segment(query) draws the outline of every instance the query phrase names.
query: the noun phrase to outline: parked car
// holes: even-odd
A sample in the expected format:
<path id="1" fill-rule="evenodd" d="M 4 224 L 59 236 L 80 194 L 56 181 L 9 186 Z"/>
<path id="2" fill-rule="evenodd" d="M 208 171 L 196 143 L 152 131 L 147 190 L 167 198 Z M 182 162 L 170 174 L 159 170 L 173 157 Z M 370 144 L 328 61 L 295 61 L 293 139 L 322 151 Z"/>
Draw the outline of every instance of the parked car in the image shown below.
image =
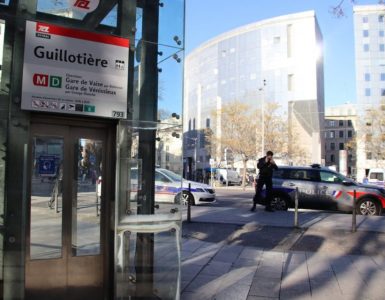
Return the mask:
<path id="1" fill-rule="evenodd" d="M 190 199 L 192 205 L 196 205 L 215 202 L 216 200 L 215 190 L 209 185 L 202 183 L 186 180 L 179 175 L 169 170 L 161 168 L 155 168 L 155 202 L 178 203 L 180 200 L 182 204 L 186 205 Z M 137 190 L 142 187 L 138 183 L 138 169 L 131 169 L 131 199 L 136 198 Z"/>
<path id="2" fill-rule="evenodd" d="M 385 185 L 385 169 L 377 168 L 372 168 L 374 169 L 370 169 L 368 175 L 368 183 L 378 185 L 384 187 Z"/>
<path id="3" fill-rule="evenodd" d="M 226 169 L 218 169 L 220 168 L 216 169 L 216 180 L 218 180 L 219 181 L 221 185 L 240 185 L 242 182 L 242 180 L 240 176 L 236 170 Z"/>
<path id="4" fill-rule="evenodd" d="M 385 189 L 382 187 L 358 183 L 353 180 L 327 168 L 320 167 L 319 165 L 314 165 L 310 167 L 301 167 L 283 166 L 273 172 L 273 193 L 272 206 L 277 210 L 286 210 L 290 207 L 294 207 L 295 193 L 297 187 L 299 208 L 330 209 L 344 211 L 352 211 L 353 207 L 354 191 L 356 191 L 356 210 L 358 214 L 367 215 L 381 215 L 385 207 Z M 262 196 L 258 201 L 261 204 L 265 205 L 265 200 Z"/>

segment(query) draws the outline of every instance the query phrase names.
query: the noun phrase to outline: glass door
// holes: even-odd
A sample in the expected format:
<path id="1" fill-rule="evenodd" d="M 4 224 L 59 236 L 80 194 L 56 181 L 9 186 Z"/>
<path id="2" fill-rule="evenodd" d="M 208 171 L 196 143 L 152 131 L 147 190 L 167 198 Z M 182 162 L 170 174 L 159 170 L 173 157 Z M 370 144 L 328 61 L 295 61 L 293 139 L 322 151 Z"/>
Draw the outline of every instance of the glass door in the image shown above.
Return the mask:
<path id="1" fill-rule="evenodd" d="M 106 145 L 107 131 L 103 129 L 92 129 L 79 127 L 35 125 L 32 127 L 31 142 L 31 175 L 30 180 L 29 227 L 27 231 L 26 264 L 26 293 L 27 299 L 104 299 L 104 281 L 105 233 L 103 224 L 107 224 L 105 211 L 103 179 L 103 168 L 106 158 Z"/>

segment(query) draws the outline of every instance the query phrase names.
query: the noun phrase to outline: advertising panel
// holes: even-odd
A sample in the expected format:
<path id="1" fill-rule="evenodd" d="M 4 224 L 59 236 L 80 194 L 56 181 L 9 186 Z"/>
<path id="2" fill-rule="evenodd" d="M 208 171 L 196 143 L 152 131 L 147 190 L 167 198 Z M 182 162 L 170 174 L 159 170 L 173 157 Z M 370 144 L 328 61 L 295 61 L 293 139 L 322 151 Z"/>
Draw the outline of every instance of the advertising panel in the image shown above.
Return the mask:
<path id="1" fill-rule="evenodd" d="M 27 21 L 26 29 L 22 90 L 22 101 L 21 108 L 27 110 L 84 115 L 115 118 L 125 118 L 127 105 L 128 55 L 129 40 L 123 38 L 75 29 L 67 28 L 39 22 Z"/>

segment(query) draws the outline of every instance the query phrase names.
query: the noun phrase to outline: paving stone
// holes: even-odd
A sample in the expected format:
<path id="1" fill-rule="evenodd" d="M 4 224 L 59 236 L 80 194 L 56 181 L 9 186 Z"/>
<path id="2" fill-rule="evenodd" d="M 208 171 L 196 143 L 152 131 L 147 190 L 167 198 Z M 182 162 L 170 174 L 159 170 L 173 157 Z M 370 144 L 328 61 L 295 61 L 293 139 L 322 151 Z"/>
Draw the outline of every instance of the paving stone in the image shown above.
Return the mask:
<path id="1" fill-rule="evenodd" d="M 242 251 L 239 256 L 239 258 L 243 258 L 257 261 L 261 261 L 260 260 L 263 254 L 263 250 L 250 247 L 245 247 Z"/>
<path id="2" fill-rule="evenodd" d="M 201 265 L 189 264 L 183 264 L 181 270 L 182 280 L 190 280 L 190 281 L 195 277 L 196 277 L 198 273 L 202 270 L 203 267 Z"/>
<path id="3" fill-rule="evenodd" d="M 250 290 L 249 295 L 257 296 L 270 297 L 274 297 L 278 298 L 279 297 L 280 285 L 280 279 L 276 279 L 263 277 L 254 277 Z"/>
<path id="4" fill-rule="evenodd" d="M 244 248 L 243 246 L 223 246 L 214 257 L 213 260 L 218 261 L 229 262 L 233 263 L 237 259 Z"/>
<path id="5" fill-rule="evenodd" d="M 282 267 L 276 266 L 259 266 L 256 271 L 255 276 L 256 277 L 275 278 L 279 278 L 279 280 L 282 276 Z"/>
<path id="6" fill-rule="evenodd" d="M 246 300 L 277 300 L 280 298 L 276 297 L 265 297 L 255 296 L 249 295 Z"/>
<path id="7" fill-rule="evenodd" d="M 247 285 L 250 287 L 253 281 L 255 272 L 255 268 L 249 267 L 244 267 L 242 268 L 232 268 L 225 276 L 221 278 L 221 283 L 220 288 L 226 288 L 232 286 L 243 285 Z"/>
<path id="8" fill-rule="evenodd" d="M 182 251 L 185 251 L 194 252 L 201 247 L 202 247 L 203 243 L 202 241 L 195 239 L 189 239 L 188 241 L 183 244 L 182 245 Z"/>
<path id="9" fill-rule="evenodd" d="M 244 300 L 246 299 L 250 289 L 250 285 L 232 285 L 232 286 L 225 288 L 219 288 L 217 293 L 214 297 L 213 300 Z"/>
<path id="10" fill-rule="evenodd" d="M 198 275 L 198 276 L 194 278 L 192 282 L 188 285 L 186 287 L 183 292 L 192 292 L 200 295 L 203 297 L 210 297 L 214 296 L 221 283 L 220 277 L 215 276 L 203 275 Z M 202 299 L 200 298 L 195 298 L 198 299 Z"/>
<path id="11" fill-rule="evenodd" d="M 258 267 L 260 262 L 255 260 L 256 259 L 252 259 L 240 258 L 240 257 L 233 263 L 233 267 L 253 267 L 257 268 Z"/>
<path id="12" fill-rule="evenodd" d="M 216 261 L 212 261 L 202 269 L 201 274 L 204 275 L 222 275 L 227 273 L 228 272 L 232 265 L 231 263 L 228 263 Z"/>

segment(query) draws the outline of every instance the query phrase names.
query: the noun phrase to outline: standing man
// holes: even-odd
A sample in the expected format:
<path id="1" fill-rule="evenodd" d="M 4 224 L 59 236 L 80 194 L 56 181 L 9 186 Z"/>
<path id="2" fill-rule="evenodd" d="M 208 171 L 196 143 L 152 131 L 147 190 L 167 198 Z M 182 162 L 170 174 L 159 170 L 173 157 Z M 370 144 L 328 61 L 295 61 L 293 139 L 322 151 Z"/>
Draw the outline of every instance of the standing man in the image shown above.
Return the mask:
<path id="1" fill-rule="evenodd" d="M 267 151 L 266 155 L 258 160 L 257 166 L 259 170 L 259 176 L 256 187 L 256 193 L 253 199 L 253 205 L 250 211 L 255 211 L 257 199 L 261 196 L 262 189 L 265 184 L 266 186 L 266 203 L 265 210 L 271 212 L 275 211 L 271 208 L 272 194 L 272 180 L 273 170 L 277 170 L 278 168 L 273 159 L 273 151 Z"/>

